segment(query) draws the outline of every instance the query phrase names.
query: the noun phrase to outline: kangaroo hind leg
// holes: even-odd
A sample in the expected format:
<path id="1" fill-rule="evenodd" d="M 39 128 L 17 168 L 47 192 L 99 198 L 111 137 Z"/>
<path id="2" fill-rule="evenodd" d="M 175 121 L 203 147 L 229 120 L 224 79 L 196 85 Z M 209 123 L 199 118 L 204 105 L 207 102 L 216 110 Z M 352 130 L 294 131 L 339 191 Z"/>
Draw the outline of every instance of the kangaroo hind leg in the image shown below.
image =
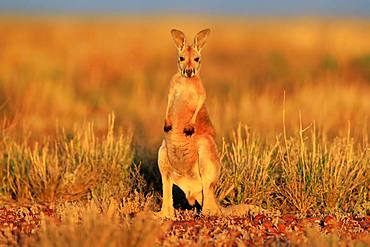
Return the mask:
<path id="1" fill-rule="evenodd" d="M 170 172 L 171 166 L 168 159 L 167 150 L 165 143 L 165 141 L 163 141 L 158 153 L 158 164 L 161 175 L 162 181 L 163 200 L 161 210 L 157 215 L 161 217 L 170 218 L 174 218 L 175 214 L 173 206 L 173 197 L 172 193 L 173 181 L 170 175 L 171 174 Z"/>
<path id="2" fill-rule="evenodd" d="M 199 163 L 199 170 L 202 182 L 203 196 L 202 204 L 202 212 L 207 215 L 220 215 L 221 211 L 220 206 L 215 196 L 215 187 L 219 177 L 220 173 L 220 161 L 218 157 L 216 145 L 213 139 L 205 137 L 203 137 L 198 141 Z"/>

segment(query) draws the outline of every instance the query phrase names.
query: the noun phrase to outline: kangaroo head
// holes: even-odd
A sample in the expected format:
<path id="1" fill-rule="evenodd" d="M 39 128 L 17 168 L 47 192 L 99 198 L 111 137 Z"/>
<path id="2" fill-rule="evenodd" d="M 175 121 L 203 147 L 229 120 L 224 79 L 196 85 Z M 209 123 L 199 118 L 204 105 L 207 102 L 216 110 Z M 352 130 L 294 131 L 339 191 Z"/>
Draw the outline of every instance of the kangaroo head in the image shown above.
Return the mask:
<path id="1" fill-rule="evenodd" d="M 194 41 L 192 45 L 188 45 L 185 37 L 184 33 L 178 30 L 174 29 L 171 32 L 173 38 L 178 51 L 178 56 L 177 65 L 179 73 L 183 76 L 189 78 L 194 76 L 198 74 L 201 66 L 201 55 L 200 53 L 206 42 L 208 36 L 210 32 L 210 29 L 203 30 L 196 34 Z"/>

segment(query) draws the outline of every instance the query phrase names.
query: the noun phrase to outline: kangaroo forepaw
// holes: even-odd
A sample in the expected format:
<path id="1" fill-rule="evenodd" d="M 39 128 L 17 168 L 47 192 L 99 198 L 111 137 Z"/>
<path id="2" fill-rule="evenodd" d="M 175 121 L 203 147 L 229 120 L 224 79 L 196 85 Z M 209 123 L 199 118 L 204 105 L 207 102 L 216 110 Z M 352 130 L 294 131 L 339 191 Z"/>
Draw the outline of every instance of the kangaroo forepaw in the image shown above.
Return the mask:
<path id="1" fill-rule="evenodd" d="M 184 132 L 185 136 L 192 136 L 190 135 L 194 134 L 195 130 L 194 127 L 190 126 L 185 128 L 184 127 Z"/>
<path id="2" fill-rule="evenodd" d="M 165 123 L 165 124 L 163 129 L 165 133 L 166 131 L 166 133 L 172 130 L 172 125 Z"/>

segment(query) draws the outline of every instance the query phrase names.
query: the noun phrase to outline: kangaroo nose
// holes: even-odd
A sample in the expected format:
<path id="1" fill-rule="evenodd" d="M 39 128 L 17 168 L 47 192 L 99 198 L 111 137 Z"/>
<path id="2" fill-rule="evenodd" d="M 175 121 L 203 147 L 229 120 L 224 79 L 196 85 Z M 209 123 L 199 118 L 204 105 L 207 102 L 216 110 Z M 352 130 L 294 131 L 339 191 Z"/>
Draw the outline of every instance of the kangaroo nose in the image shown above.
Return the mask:
<path id="1" fill-rule="evenodd" d="M 185 72 L 188 77 L 190 77 L 192 74 L 193 70 L 191 69 L 186 69 Z"/>

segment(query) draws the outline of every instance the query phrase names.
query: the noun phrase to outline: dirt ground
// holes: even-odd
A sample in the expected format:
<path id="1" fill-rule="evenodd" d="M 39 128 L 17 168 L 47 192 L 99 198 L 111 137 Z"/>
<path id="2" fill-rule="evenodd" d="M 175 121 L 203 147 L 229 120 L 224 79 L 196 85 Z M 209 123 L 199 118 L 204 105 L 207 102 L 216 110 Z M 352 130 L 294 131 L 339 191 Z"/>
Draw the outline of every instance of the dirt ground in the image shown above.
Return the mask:
<path id="1" fill-rule="evenodd" d="M 269 216 L 260 214 L 254 215 L 248 215 L 244 217 L 207 217 L 196 214 L 190 211 L 177 211 L 177 219 L 174 221 L 164 221 L 161 223 L 169 225 L 168 230 L 156 240 L 156 244 L 163 245 L 190 246 L 188 245 L 203 245 L 212 246 L 217 245 L 236 246 L 241 244 L 249 246 L 260 245 L 274 245 L 285 246 L 289 245 L 314 244 L 313 240 L 323 244 L 325 240 L 327 244 L 334 243 L 341 243 L 345 245 L 352 243 L 359 244 L 363 246 L 370 244 L 370 216 L 362 217 L 355 217 L 349 216 L 340 218 L 332 215 L 325 215 L 318 217 L 313 217 L 299 218 L 293 215 Z M 50 217 L 58 224 L 63 224 L 55 211 L 46 206 L 18 206 L 15 204 L 7 204 L 0 207 L 0 245 L 24 245 L 26 240 L 33 237 L 36 237 L 43 217 Z"/>

